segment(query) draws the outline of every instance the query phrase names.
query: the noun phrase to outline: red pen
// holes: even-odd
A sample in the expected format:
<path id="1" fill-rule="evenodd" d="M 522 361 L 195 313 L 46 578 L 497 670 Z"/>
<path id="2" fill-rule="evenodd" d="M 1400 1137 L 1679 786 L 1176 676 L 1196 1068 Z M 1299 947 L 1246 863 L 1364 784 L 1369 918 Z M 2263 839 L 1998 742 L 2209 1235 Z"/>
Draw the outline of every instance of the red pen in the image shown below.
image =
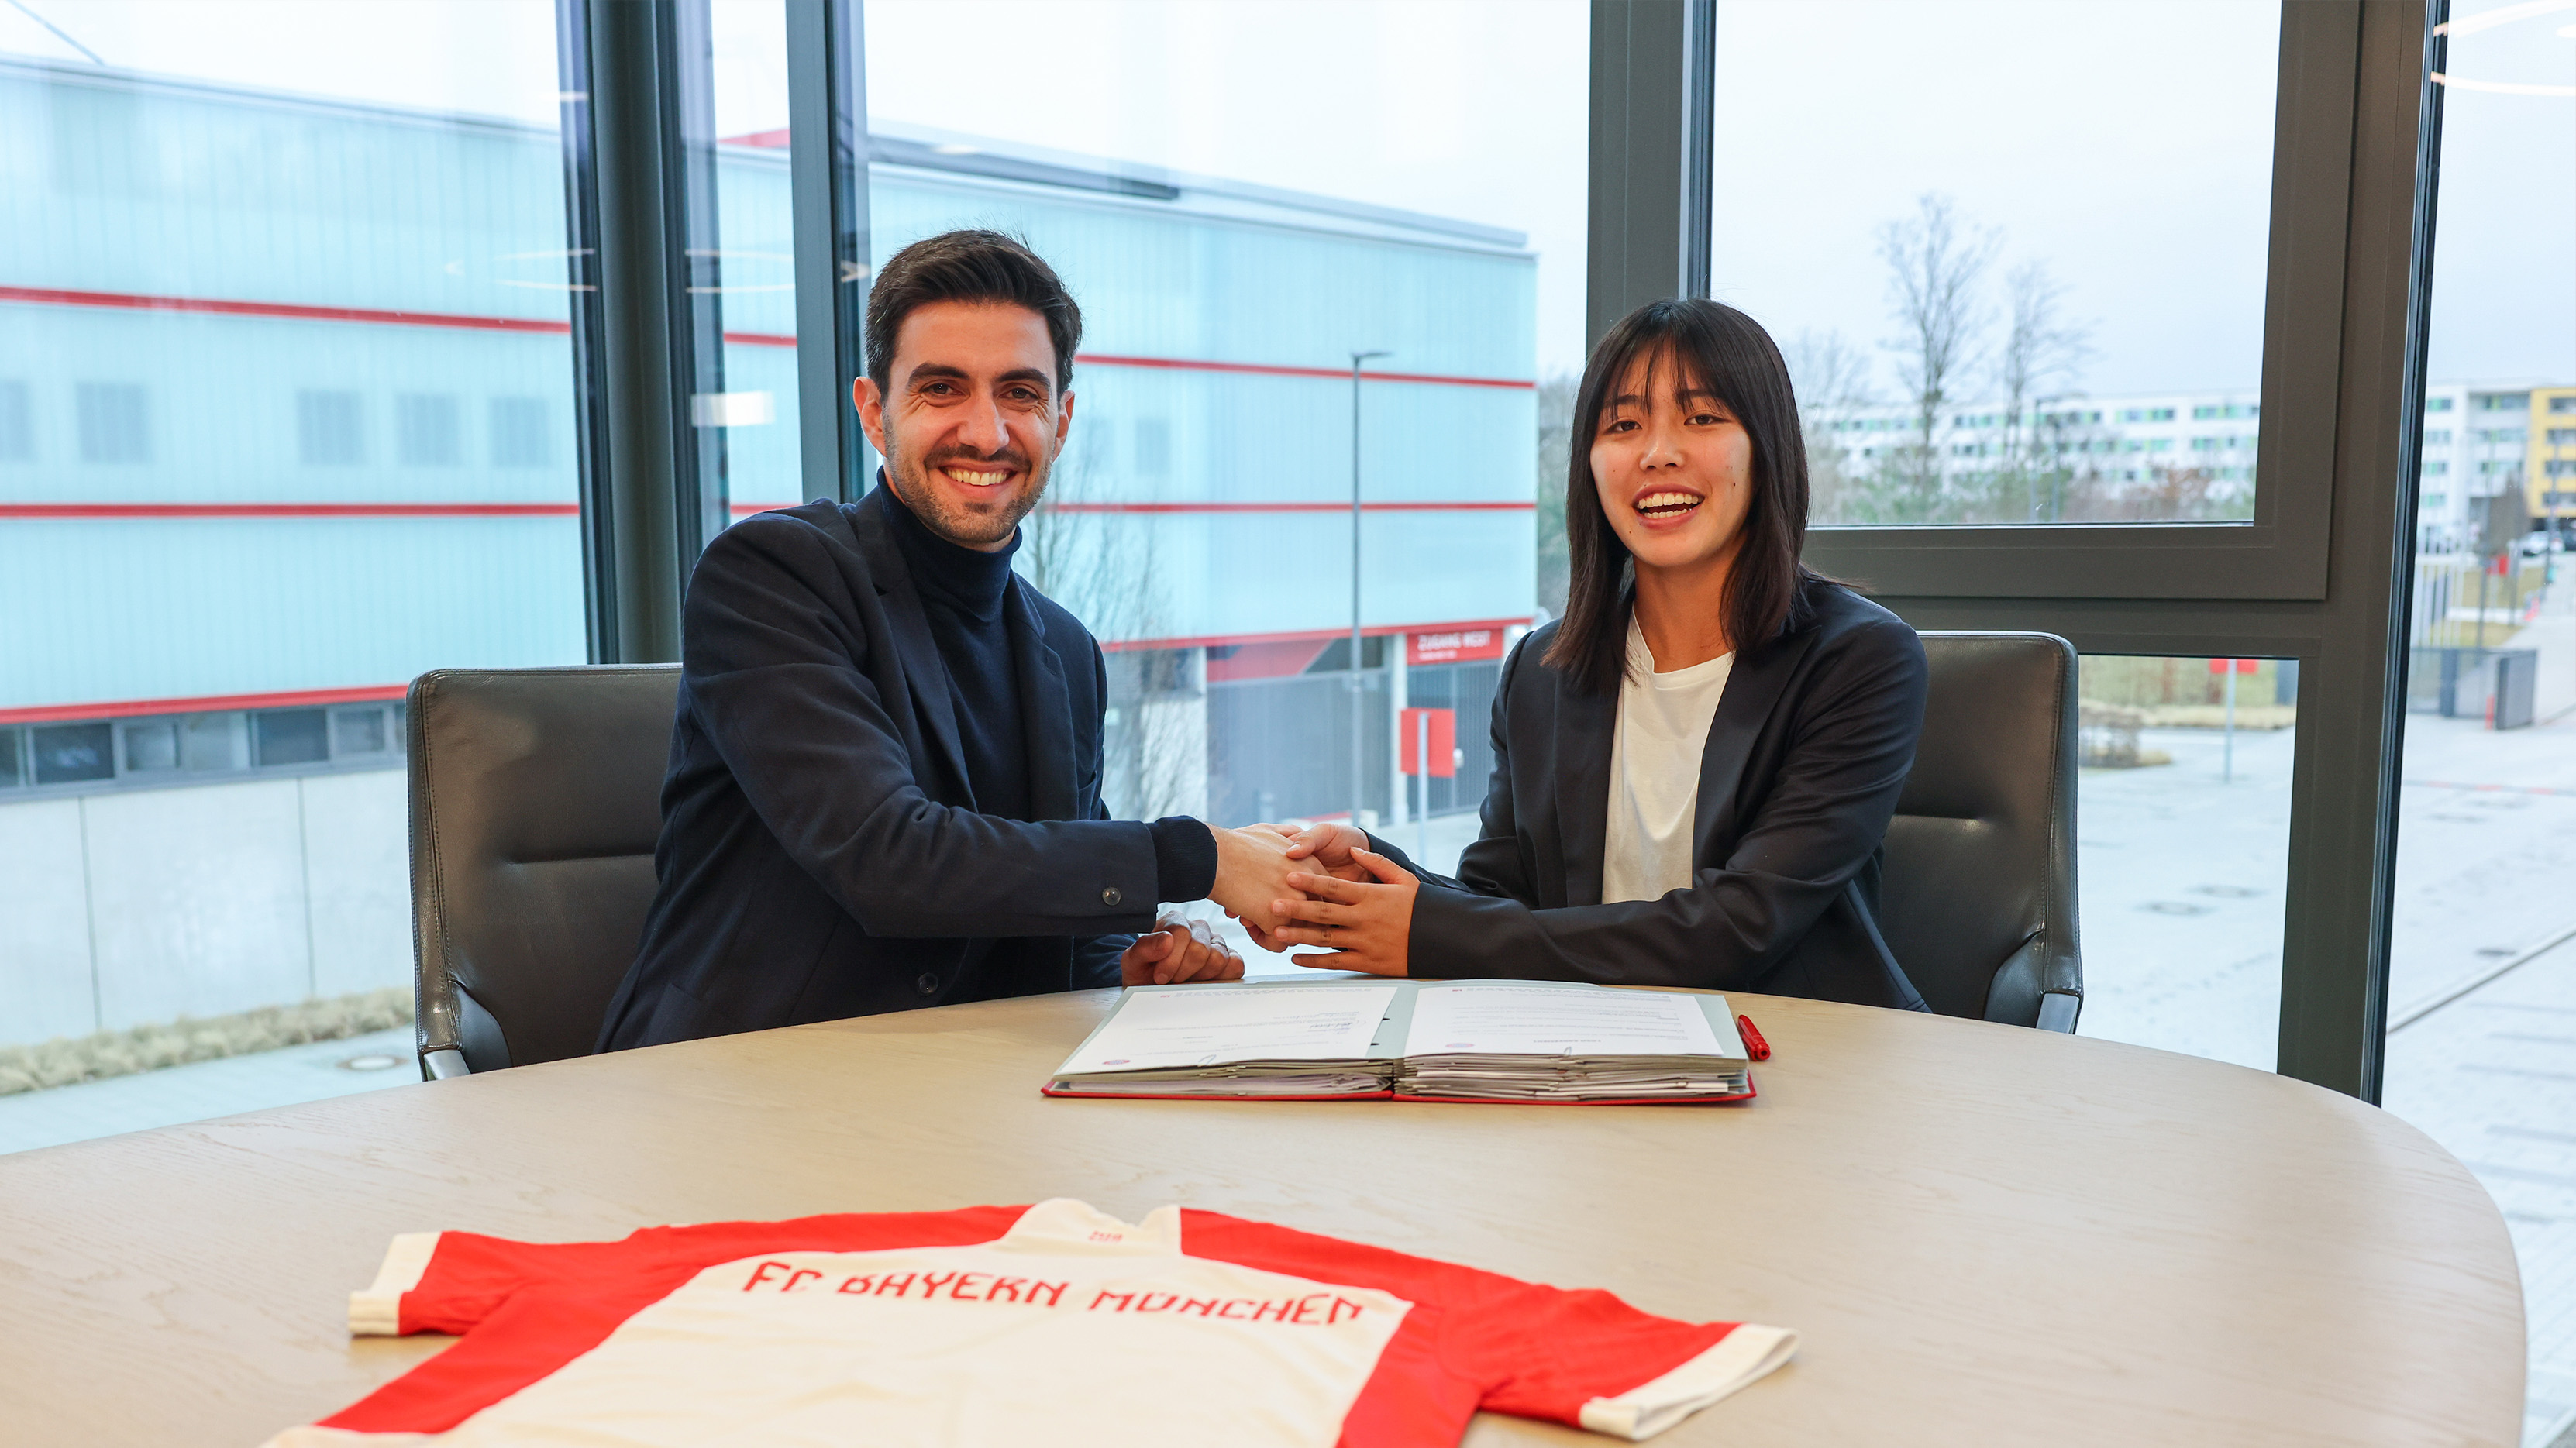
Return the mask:
<path id="1" fill-rule="evenodd" d="M 1737 1019 L 1740 1032 L 1747 1046 L 1750 1059 L 1760 1061 L 1769 1059 L 1771 1052 L 1767 1042 L 1748 1016 L 1739 1015 Z"/>

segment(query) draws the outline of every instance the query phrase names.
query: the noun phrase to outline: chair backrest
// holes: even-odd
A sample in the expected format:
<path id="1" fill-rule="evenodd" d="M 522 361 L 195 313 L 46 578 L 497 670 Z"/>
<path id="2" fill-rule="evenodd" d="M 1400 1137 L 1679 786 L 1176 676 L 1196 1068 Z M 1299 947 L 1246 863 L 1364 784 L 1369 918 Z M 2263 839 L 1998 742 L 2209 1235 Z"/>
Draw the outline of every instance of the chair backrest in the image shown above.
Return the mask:
<path id="1" fill-rule="evenodd" d="M 2052 634 L 1935 632 L 1921 635 L 1929 666 L 1928 712 L 1915 760 L 1886 838 L 1880 922 L 1890 950 L 1934 1012 L 2071 1031 L 2082 990 L 2075 887 L 2078 661 L 2070 644 Z"/>
<path id="2" fill-rule="evenodd" d="M 653 863 L 680 669 L 665 665 L 433 671 L 414 681 L 407 696 L 417 1032 L 426 1075 L 481 1071 L 590 1053 L 611 996 L 633 960 L 656 884 Z"/>

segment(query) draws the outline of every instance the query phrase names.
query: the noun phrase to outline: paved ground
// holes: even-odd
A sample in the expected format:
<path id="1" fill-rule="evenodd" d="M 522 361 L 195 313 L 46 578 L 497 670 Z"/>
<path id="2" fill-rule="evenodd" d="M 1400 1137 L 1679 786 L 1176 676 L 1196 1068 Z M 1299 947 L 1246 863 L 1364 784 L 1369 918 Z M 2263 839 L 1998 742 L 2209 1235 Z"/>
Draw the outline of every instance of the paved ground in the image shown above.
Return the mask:
<path id="1" fill-rule="evenodd" d="M 2524 1268 L 2532 1358 L 2527 1448 L 2576 1430 L 2576 942 L 2533 951 L 2575 925 L 2576 811 L 2576 712 L 2559 722 L 2497 734 L 2476 721 L 2413 717 L 2407 732 L 2392 975 L 2393 1022 L 2388 1059 L 2388 1105 L 2443 1143 L 2475 1171 L 2504 1208 Z M 2214 731 L 2158 730 L 2142 741 L 2175 761 L 2155 768 L 2085 772 L 2080 783 L 2079 880 L 2088 990 L 2082 1032 L 2270 1069 L 2274 1061 L 2293 731 L 2239 732 L 2232 748 Z M 413 1082 L 408 1031 L 395 1032 L 0 1099 L 0 1152 Z M 1473 814 L 1433 820 L 1420 859 L 1447 870 L 1476 830 Z M 2544 643 L 2543 700 L 2576 706 L 2576 646 Z M 1284 957 L 1262 955 L 1233 933 L 1254 974 L 1296 973 Z M 394 1068 L 352 1071 L 339 1063 L 376 1054 L 398 1058 Z M 1398 841 L 1415 851 L 1416 829 L 1403 826 Z"/>
<path id="2" fill-rule="evenodd" d="M 0 1152 L 23 1150 L 336 1096 L 419 1081 L 414 1055 L 414 1031 L 404 1028 L 34 1092 L 0 1096 Z"/>

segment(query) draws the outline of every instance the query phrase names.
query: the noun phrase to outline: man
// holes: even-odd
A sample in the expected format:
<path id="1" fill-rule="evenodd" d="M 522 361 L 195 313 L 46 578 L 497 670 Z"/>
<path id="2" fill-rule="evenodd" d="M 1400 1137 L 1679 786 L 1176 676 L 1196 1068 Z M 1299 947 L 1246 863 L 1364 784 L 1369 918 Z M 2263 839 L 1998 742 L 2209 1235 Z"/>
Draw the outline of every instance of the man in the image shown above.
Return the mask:
<path id="1" fill-rule="evenodd" d="M 867 374 L 852 389 L 867 434 L 886 460 L 877 488 L 856 505 L 819 502 L 751 517 L 718 537 L 699 560 L 684 609 L 682 683 L 656 863 L 659 884 L 638 957 L 611 1003 L 599 1042 L 606 1050 L 923 1006 L 1084 987 L 1238 977 L 1242 962 L 1204 930 L 1154 918 L 1156 902 L 1211 898 L 1264 924 L 1287 891 L 1287 839 L 1275 832 L 1213 829 L 1190 818 L 1112 822 L 1099 797 L 1106 670 L 1098 645 L 1075 618 L 1010 571 L 1021 520 L 1038 504 L 1071 423 L 1079 310 L 1050 266 L 1019 243 L 991 232 L 961 230 L 914 243 L 886 263 L 872 289 L 866 325 Z"/>

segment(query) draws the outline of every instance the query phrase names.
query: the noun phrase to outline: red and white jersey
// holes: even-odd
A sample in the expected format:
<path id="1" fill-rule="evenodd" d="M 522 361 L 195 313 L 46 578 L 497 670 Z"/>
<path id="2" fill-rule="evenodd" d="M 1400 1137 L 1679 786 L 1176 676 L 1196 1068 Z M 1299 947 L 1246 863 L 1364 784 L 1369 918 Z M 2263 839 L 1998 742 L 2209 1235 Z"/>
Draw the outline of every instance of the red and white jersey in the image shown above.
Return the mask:
<path id="1" fill-rule="evenodd" d="M 1132 1226 L 1070 1199 L 1036 1205 L 646 1229 L 611 1243 L 531 1244 L 457 1232 L 396 1237 L 374 1284 L 350 1299 L 354 1334 L 461 1333 L 455 1345 L 323 1423 L 280 1433 L 269 1448 L 390 1448 L 394 1445 L 1022 1444 L 1452 1446 L 1480 1408 L 1641 1440 L 1773 1370 L 1795 1350 L 1794 1333 L 1754 1324 L 1688 1323 L 1647 1315 L 1598 1290 L 1569 1291 L 1224 1215 L 1165 1206 Z"/>

